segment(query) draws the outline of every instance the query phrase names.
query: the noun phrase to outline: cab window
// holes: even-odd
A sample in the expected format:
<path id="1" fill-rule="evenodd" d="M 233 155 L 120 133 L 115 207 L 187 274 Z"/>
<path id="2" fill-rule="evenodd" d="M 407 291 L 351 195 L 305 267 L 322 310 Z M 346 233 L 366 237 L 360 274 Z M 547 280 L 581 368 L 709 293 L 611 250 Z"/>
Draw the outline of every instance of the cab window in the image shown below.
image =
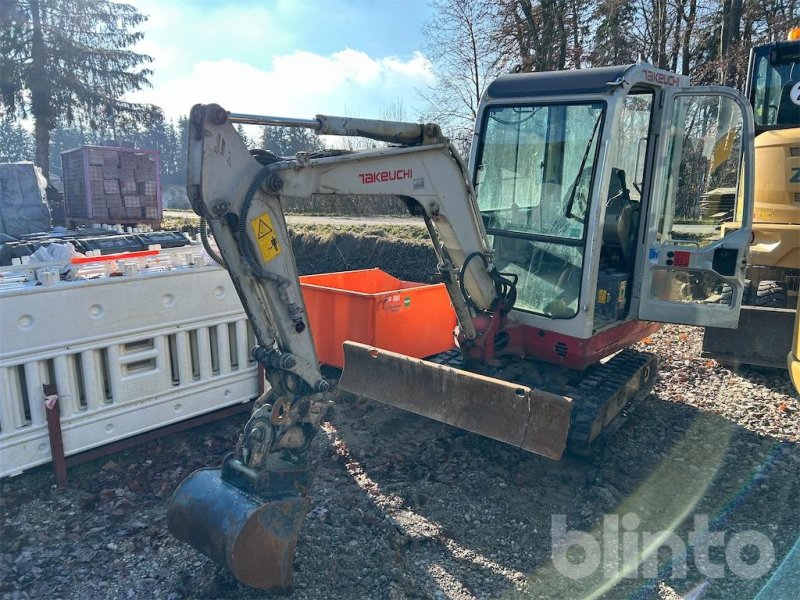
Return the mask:
<path id="1" fill-rule="evenodd" d="M 586 217 L 589 207 L 605 109 L 604 102 L 534 105 L 492 106 L 486 109 L 477 158 L 474 184 L 485 228 L 491 237 L 497 266 L 500 270 L 518 276 L 516 308 L 556 318 L 572 318 L 577 312 L 583 263 Z"/>

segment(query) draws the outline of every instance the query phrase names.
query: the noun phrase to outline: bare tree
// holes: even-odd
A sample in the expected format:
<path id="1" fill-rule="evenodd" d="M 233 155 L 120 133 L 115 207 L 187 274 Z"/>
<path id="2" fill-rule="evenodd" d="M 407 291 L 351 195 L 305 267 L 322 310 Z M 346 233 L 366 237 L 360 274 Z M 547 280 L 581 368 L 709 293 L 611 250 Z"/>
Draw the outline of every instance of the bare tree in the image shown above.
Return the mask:
<path id="1" fill-rule="evenodd" d="M 566 62 L 566 36 L 564 32 L 564 16 L 566 3 L 561 0 L 507 0 L 502 3 L 501 35 L 509 41 L 511 47 L 516 49 L 522 71 L 543 71 L 564 69 Z"/>
<path id="2" fill-rule="evenodd" d="M 435 68 L 437 82 L 420 93 L 428 105 L 422 118 L 438 123 L 464 154 L 468 151 L 479 102 L 487 86 L 502 68 L 501 61 L 502 56 L 492 36 L 495 23 L 495 3 L 488 0 L 432 0 L 431 5 L 436 15 L 422 27 L 426 40 L 426 51 Z"/>
<path id="3" fill-rule="evenodd" d="M 790 27 L 797 25 L 800 0 L 594 0 L 583 3 L 571 0 L 431 0 L 436 15 L 424 28 L 438 83 L 423 94 L 428 103 L 426 118 L 439 122 L 464 150 L 468 146 L 479 100 L 493 77 L 513 63 L 519 63 L 523 71 L 539 71 L 632 63 L 642 58 L 658 67 L 688 75 L 697 84 L 723 84 L 744 88 L 749 54 L 753 46 L 785 38 Z"/>
<path id="4" fill-rule="evenodd" d="M 681 16 L 685 24 L 683 32 L 681 47 L 681 74 L 685 75 L 689 75 L 690 71 L 690 61 L 693 53 L 692 46 L 694 41 L 693 35 L 697 14 L 697 0 L 688 0 L 688 8 L 687 5 L 687 0 L 681 0 L 679 7 L 681 12 Z"/>
<path id="5" fill-rule="evenodd" d="M 721 71 L 720 78 L 721 82 L 726 85 L 735 85 L 737 81 L 737 63 L 740 59 L 740 50 L 742 15 L 742 0 L 723 0 L 723 12 L 721 21 L 720 48 L 719 54 Z"/>
<path id="6" fill-rule="evenodd" d="M 403 122 L 408 120 L 407 114 L 403 100 L 401 98 L 398 98 L 383 105 L 380 112 L 381 119 L 391 121 L 396 121 Z"/>
<path id="7" fill-rule="evenodd" d="M 697 0 L 694 29 L 690 34 L 692 47 L 689 70 L 693 80 L 698 83 L 732 85 L 740 88 L 744 86 L 750 48 L 756 45 L 785 39 L 789 29 L 796 25 L 800 7 L 800 0 L 761 0 L 757 2 L 744 2 L 740 0 Z"/>

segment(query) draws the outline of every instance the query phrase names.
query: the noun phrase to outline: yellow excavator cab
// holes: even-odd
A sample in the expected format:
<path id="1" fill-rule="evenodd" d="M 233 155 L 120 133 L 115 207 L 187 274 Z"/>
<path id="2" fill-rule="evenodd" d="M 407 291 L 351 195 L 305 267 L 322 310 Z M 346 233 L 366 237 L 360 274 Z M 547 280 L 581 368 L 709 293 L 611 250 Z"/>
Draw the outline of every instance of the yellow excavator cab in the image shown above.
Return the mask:
<path id="1" fill-rule="evenodd" d="M 800 26 L 791 30 L 786 40 L 755 47 L 751 51 L 746 94 L 753 108 L 755 123 L 755 185 L 752 236 L 749 252 L 744 301 L 737 330 L 706 328 L 702 355 L 732 366 L 744 364 L 783 368 L 787 348 L 792 348 L 789 358 L 789 368 L 796 386 L 798 381 L 798 344 L 794 312 L 797 305 L 800 285 Z M 710 194 L 706 202 L 710 216 L 729 211 L 730 194 L 723 194 L 724 190 L 716 190 L 716 197 Z M 731 221 L 721 224 L 721 236 L 740 229 L 743 219 L 742 204 L 738 201 Z M 721 157 L 727 149 L 726 140 L 716 142 Z"/>

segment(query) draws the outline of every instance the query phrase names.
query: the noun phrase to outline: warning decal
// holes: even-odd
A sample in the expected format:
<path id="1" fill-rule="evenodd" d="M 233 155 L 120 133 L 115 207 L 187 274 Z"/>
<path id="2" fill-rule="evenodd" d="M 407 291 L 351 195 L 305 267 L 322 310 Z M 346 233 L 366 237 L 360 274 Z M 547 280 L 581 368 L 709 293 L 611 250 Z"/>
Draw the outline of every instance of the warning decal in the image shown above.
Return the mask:
<path id="1" fill-rule="evenodd" d="M 273 259 L 280 254 L 280 248 L 270 215 L 266 212 L 251 220 L 251 225 L 263 261 L 267 262 Z"/>

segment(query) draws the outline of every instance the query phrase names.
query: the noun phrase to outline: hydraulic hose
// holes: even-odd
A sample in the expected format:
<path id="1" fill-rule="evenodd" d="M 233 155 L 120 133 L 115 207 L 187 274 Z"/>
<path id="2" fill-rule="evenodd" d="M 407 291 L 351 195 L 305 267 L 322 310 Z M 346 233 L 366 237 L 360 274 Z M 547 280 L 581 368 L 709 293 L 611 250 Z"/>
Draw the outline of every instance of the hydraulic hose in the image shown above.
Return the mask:
<path id="1" fill-rule="evenodd" d="M 200 235 L 202 246 L 212 260 L 220 266 L 227 269 L 224 261 L 220 255 L 211 247 L 207 232 L 207 221 L 205 217 L 201 217 L 200 222 Z"/>
<path id="2" fill-rule="evenodd" d="M 200 223 L 200 233 L 202 246 L 215 263 L 224 268 L 227 268 L 221 256 L 211 247 L 207 232 L 207 219 L 201 216 Z M 251 149 L 250 152 L 258 163 L 268 165 L 282 160 L 272 153 L 261 149 Z"/>
<path id="3" fill-rule="evenodd" d="M 281 301 L 287 306 L 289 314 L 297 326 L 300 322 L 300 315 L 304 311 L 288 298 L 287 290 L 291 284 L 290 280 L 280 275 L 264 270 L 252 255 L 247 233 L 248 214 L 256 193 L 264 182 L 272 176 L 276 179 L 270 182 L 270 188 L 278 189 L 279 185 L 279 180 L 270 167 L 265 167 L 258 172 L 248 188 L 241 207 L 237 225 L 237 241 L 239 250 L 245 264 L 256 277 L 274 282 L 278 285 L 278 294 Z"/>
<path id="4" fill-rule="evenodd" d="M 496 268 L 489 269 L 489 265 L 488 260 L 484 254 L 480 252 L 473 252 L 466 257 L 461 267 L 459 274 L 459 288 L 467 304 L 473 308 L 477 308 L 476 304 L 466 290 L 464 282 L 467 268 L 472 259 L 476 257 L 480 257 L 486 271 L 493 281 L 498 298 L 504 302 L 504 313 L 508 313 L 513 307 L 516 301 L 517 295 L 516 286 L 518 279 L 517 275 L 498 272 Z M 507 278 L 510 275 L 511 279 Z"/>
<path id="5" fill-rule="evenodd" d="M 306 326 L 302 321 L 302 309 L 290 300 L 287 290 L 291 284 L 289 280 L 277 274 L 264 270 L 253 257 L 248 241 L 246 228 L 248 214 L 255 195 L 263 182 L 274 172 L 266 167 L 259 172 L 251 183 L 246 193 L 240 212 L 236 230 L 238 247 L 243 260 L 248 268 L 256 277 L 274 282 L 278 287 L 278 295 L 281 301 L 285 304 L 297 330 L 302 331 Z M 228 268 L 224 260 L 211 246 L 207 231 L 207 221 L 205 217 L 201 217 L 200 224 L 200 234 L 202 246 L 214 262 L 224 268 Z"/>

